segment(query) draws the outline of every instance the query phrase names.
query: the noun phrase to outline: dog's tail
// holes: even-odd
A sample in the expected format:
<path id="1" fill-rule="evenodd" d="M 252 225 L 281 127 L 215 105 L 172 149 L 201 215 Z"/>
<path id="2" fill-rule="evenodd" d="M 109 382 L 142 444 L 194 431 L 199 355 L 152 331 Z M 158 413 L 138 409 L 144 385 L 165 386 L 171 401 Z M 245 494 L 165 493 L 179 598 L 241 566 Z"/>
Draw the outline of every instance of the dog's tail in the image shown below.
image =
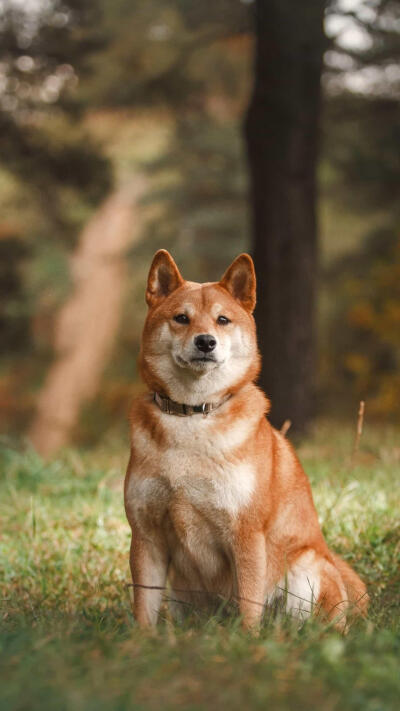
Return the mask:
<path id="1" fill-rule="evenodd" d="M 366 615 L 369 602 L 369 598 L 365 584 L 363 582 L 352 568 L 339 556 L 331 552 L 334 564 L 338 570 L 342 578 L 348 597 L 352 609 L 351 612 L 365 617 Z"/>

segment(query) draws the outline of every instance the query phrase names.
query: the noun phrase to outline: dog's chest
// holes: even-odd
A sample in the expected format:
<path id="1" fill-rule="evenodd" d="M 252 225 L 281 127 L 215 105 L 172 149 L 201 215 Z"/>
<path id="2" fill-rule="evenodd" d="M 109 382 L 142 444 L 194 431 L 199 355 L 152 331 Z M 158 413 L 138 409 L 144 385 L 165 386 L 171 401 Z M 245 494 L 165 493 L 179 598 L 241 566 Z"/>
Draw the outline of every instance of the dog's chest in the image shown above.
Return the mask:
<path id="1" fill-rule="evenodd" d="M 173 521 L 187 517 L 189 525 L 193 525 L 194 512 L 204 520 L 208 520 L 218 526 L 237 516 L 250 502 L 254 491 L 254 472 L 246 459 L 234 457 L 235 444 L 243 438 L 245 428 L 233 428 L 222 437 L 202 418 L 198 421 L 170 417 L 167 421 L 167 446 L 159 447 L 145 431 L 136 431 L 133 436 L 135 448 L 140 450 L 140 465 L 134 462 L 127 490 L 127 509 L 141 525 L 160 524 L 167 513 Z"/>

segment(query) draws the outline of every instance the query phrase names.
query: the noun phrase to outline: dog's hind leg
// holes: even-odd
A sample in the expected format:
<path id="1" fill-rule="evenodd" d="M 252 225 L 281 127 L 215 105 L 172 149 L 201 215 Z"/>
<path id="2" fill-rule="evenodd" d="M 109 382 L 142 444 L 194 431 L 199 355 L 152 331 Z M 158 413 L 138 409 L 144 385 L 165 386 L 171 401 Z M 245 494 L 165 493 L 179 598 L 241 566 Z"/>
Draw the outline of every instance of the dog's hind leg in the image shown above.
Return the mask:
<path id="1" fill-rule="evenodd" d="M 343 581 L 350 604 L 350 608 L 349 612 L 353 615 L 357 615 L 366 616 L 369 600 L 366 587 L 355 571 L 339 556 L 331 552 L 331 554 L 335 566 L 338 570 Z"/>
<path id="2" fill-rule="evenodd" d="M 322 556 L 312 549 L 308 549 L 299 556 L 290 567 L 278 586 L 276 597 L 284 598 L 286 611 L 301 620 L 306 620 L 310 615 L 315 614 L 325 618 L 334 624 L 337 629 L 344 631 L 346 627 L 346 617 L 349 605 L 348 595 L 342 578 L 337 568 L 326 558 Z"/>
<path id="3" fill-rule="evenodd" d="M 346 632 L 348 612 L 349 612 L 350 602 L 346 588 L 341 575 L 336 567 L 326 559 L 322 559 L 321 564 L 321 579 L 320 594 L 318 600 L 317 614 L 326 617 L 340 632 Z"/>

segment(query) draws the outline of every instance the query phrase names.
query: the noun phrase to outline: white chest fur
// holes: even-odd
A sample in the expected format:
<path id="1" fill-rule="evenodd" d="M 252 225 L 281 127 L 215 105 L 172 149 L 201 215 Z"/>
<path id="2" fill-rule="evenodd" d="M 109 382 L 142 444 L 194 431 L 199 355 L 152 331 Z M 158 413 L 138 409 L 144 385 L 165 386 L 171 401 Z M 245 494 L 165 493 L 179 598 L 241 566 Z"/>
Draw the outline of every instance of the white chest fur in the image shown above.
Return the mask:
<path id="1" fill-rule="evenodd" d="M 127 507 L 137 513 L 151 510 L 157 518 L 161 518 L 166 509 L 178 501 L 189 504 L 206 515 L 221 512 L 234 516 L 249 504 L 254 490 L 254 472 L 244 464 L 224 465 L 213 463 L 212 470 L 205 473 L 196 469 L 190 474 L 186 466 L 180 466 L 179 459 L 172 463 L 170 470 L 160 464 L 160 474 L 156 476 L 151 475 L 138 478 L 132 477 L 129 484 L 127 494 Z M 201 460 L 192 464 L 202 465 Z"/>
<path id="2" fill-rule="evenodd" d="M 133 431 L 133 438 L 135 449 L 140 452 L 139 465 L 134 462 L 127 492 L 127 504 L 134 512 L 149 507 L 160 512 L 177 500 L 190 504 L 204 513 L 224 512 L 234 517 L 250 503 L 254 491 L 255 477 L 253 469 L 245 460 L 235 457 L 234 452 L 250 435 L 254 424 L 248 420 L 239 420 L 230 429 L 223 433 L 218 431 L 211 418 L 196 417 L 180 418 L 162 414 L 167 446 L 161 448 L 154 442 L 148 432 L 138 428 Z"/>

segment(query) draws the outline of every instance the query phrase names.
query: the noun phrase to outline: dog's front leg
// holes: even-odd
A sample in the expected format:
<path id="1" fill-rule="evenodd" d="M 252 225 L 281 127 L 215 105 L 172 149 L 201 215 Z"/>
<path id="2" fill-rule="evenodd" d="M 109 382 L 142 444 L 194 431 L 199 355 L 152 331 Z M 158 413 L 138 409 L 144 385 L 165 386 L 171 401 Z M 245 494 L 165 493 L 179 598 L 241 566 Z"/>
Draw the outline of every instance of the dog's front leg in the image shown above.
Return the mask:
<path id="1" fill-rule="evenodd" d="M 130 553 L 130 565 L 134 590 L 134 601 L 133 610 L 135 619 L 141 627 L 151 626 L 156 624 L 167 576 L 168 556 L 166 548 L 161 536 L 155 535 L 150 539 L 143 535 L 137 526 L 133 525 Z"/>
<path id="2" fill-rule="evenodd" d="M 243 627 L 248 629 L 255 628 L 259 625 L 263 614 L 265 598 L 266 576 L 266 552 L 265 537 L 262 532 L 250 532 L 242 531 L 237 539 L 234 552 L 235 560 L 237 592 Z"/>

